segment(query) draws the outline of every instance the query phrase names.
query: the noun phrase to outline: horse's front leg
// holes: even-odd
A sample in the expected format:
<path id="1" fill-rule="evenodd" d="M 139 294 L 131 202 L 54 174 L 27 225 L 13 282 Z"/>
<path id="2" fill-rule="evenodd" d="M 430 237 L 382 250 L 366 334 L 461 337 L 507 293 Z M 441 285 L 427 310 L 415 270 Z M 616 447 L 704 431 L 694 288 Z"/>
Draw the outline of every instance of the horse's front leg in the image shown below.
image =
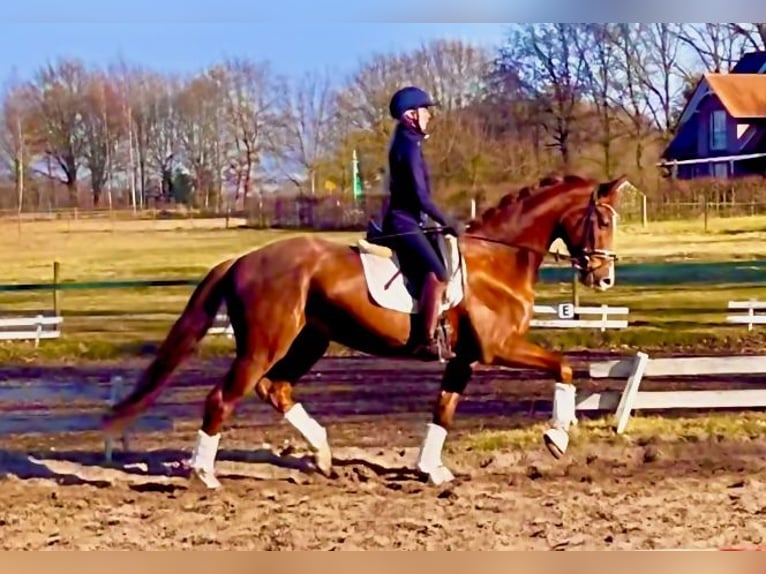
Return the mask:
<path id="1" fill-rule="evenodd" d="M 573 372 L 565 357 L 561 354 L 549 351 L 520 337 L 511 337 L 497 348 L 488 362 L 499 366 L 542 369 L 548 371 L 556 381 L 554 393 L 551 426 L 544 434 L 543 438 L 546 446 L 555 458 L 561 458 L 568 448 L 569 440 L 569 427 L 576 424 L 575 386 L 573 382 Z"/>
<path id="2" fill-rule="evenodd" d="M 428 475 L 431 483 L 438 485 L 454 480 L 454 476 L 442 461 L 442 450 L 448 432 L 453 422 L 456 409 L 461 395 L 464 391 L 472 375 L 473 368 L 471 362 L 459 355 L 448 363 L 442 378 L 440 391 L 433 409 L 432 422 L 428 423 L 425 436 L 417 460 L 417 469 Z"/>

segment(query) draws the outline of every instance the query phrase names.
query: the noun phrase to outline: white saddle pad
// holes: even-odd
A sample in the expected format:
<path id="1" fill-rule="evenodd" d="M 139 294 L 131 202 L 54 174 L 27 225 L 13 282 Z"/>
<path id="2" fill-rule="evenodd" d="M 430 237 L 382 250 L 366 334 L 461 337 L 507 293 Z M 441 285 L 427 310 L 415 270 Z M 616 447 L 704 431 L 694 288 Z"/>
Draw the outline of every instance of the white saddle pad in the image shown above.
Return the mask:
<path id="1" fill-rule="evenodd" d="M 407 289 L 403 275 L 400 269 L 398 258 L 389 248 L 360 240 L 358 244 L 368 290 L 373 300 L 379 305 L 385 308 L 411 314 L 419 313 L 418 302 Z M 443 236 L 439 242 L 442 254 L 446 253 L 447 269 L 449 277 L 448 284 L 440 310 L 444 311 L 458 305 L 464 297 L 466 282 L 465 262 L 461 259 L 457 239 L 453 236 Z"/>

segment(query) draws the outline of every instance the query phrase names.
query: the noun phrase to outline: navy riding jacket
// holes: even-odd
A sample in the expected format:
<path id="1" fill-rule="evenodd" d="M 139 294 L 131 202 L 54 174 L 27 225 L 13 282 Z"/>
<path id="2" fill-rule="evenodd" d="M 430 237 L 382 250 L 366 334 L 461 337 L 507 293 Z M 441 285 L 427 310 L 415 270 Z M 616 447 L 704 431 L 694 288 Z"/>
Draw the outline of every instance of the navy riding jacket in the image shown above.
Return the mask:
<path id="1" fill-rule="evenodd" d="M 424 136 L 412 128 L 401 123 L 397 127 L 389 149 L 388 159 L 389 163 L 389 187 L 390 195 L 387 210 L 383 222 L 384 227 L 402 231 L 415 228 L 424 222 L 424 214 L 443 226 L 448 225 L 448 220 L 431 199 L 430 190 L 430 175 L 421 148 Z"/>

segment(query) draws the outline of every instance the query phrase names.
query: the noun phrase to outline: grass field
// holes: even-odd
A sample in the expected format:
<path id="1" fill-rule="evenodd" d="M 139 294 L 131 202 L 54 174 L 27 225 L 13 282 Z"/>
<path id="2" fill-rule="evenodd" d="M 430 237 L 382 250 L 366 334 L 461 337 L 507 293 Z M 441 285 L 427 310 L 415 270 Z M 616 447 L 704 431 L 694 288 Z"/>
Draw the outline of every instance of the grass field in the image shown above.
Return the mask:
<path id="1" fill-rule="evenodd" d="M 231 221 L 231 228 L 225 229 L 223 220 L 176 220 L 120 221 L 97 220 L 72 222 L 32 221 L 17 225 L 17 221 L 0 221 L 0 263 L 5 283 L 48 282 L 52 277 L 53 260 L 61 262 L 61 281 L 87 281 L 133 279 L 191 279 L 200 277 L 216 262 L 277 239 L 302 233 L 298 231 L 268 231 L 240 228 L 241 221 Z M 605 303 L 630 306 L 632 326 L 628 330 L 607 332 L 564 330 L 534 331 L 532 337 L 551 347 L 566 350 L 588 347 L 639 347 L 647 349 L 759 348 L 766 340 L 758 329 L 749 334 L 744 327 L 723 325 L 728 299 L 766 298 L 766 285 L 681 285 L 659 288 L 620 286 L 618 268 L 618 286 L 605 296 L 580 289 L 581 304 Z M 186 302 L 192 287 L 124 289 L 61 292 L 65 336 L 59 341 L 43 342 L 37 351 L 29 343 L 0 343 L 0 358 L 5 360 L 62 359 L 102 359 L 135 354 L 147 343 L 158 343 Z M 646 230 L 639 225 L 620 225 L 616 246 L 623 262 L 664 261 L 709 261 L 744 260 L 766 257 L 766 217 L 711 219 L 708 233 L 704 233 L 701 221 L 650 223 Z M 0 293 L 0 313 L 52 308 L 51 292 L 32 292 Z M 542 285 L 538 292 L 538 302 L 562 301 L 570 298 L 570 285 Z M 202 353 L 229 352 L 232 343 L 223 337 L 208 337 Z M 352 243 L 361 233 L 347 232 L 322 234 L 341 243 Z"/>
<path id="2" fill-rule="evenodd" d="M 766 415 L 762 413 L 739 412 L 735 414 L 707 413 L 702 416 L 680 417 L 672 417 L 642 414 L 631 418 L 628 433 L 617 435 L 614 430 L 612 417 L 608 417 L 579 421 L 576 429 L 572 431 L 570 446 L 588 443 L 600 443 L 626 445 L 640 444 L 649 442 L 656 443 L 664 441 L 698 443 L 724 436 L 728 439 L 748 441 L 762 438 L 766 429 Z M 518 427 L 507 430 L 485 430 L 470 434 L 459 447 L 467 446 L 479 452 L 491 452 L 511 448 L 528 448 L 539 443 L 541 434 L 548 428 L 546 422 L 531 424 L 520 423 Z M 455 450 L 456 446 L 450 445 L 449 449 Z"/>

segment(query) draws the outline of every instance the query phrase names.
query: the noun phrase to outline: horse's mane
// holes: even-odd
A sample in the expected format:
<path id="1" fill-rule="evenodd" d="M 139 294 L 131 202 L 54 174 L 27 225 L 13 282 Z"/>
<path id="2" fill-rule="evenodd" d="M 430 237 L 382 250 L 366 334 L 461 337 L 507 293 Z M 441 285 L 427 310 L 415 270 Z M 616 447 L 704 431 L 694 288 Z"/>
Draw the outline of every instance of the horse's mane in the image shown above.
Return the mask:
<path id="1" fill-rule="evenodd" d="M 548 191 L 555 187 L 559 187 L 559 193 L 593 183 L 589 179 L 573 174 L 566 174 L 562 176 L 556 175 L 549 175 L 542 178 L 535 184 L 522 187 L 515 192 L 511 191 L 503 195 L 499 200 L 497 204 L 489 207 L 482 212 L 474 219 L 468 222 L 467 226 L 472 230 L 476 230 L 487 224 L 499 216 L 528 198 L 537 196 L 544 191 Z"/>

